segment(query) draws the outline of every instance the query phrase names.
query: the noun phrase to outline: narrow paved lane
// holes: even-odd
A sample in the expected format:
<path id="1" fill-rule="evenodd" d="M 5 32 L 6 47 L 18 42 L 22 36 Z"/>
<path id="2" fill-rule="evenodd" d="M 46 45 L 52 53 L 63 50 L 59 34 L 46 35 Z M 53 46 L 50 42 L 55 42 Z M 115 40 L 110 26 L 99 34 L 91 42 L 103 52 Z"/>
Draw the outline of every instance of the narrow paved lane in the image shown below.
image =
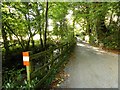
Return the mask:
<path id="1" fill-rule="evenodd" d="M 71 55 L 69 63 L 66 65 L 65 72 L 69 74 L 70 76 L 67 78 L 65 80 L 60 86 L 62 88 L 118 88 L 118 55 L 116 54 L 110 53 L 103 51 L 102 50 L 91 46 L 87 44 L 81 43 L 77 43 L 77 45 L 74 51 L 73 55 Z"/>

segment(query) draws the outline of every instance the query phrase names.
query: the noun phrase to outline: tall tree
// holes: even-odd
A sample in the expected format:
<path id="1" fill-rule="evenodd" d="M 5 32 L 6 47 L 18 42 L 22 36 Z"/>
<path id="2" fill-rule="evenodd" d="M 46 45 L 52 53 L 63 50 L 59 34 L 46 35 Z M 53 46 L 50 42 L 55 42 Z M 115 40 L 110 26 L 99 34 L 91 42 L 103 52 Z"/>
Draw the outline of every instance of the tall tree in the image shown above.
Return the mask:
<path id="1" fill-rule="evenodd" d="M 46 2 L 46 6 L 45 19 L 46 22 L 45 26 L 44 39 L 44 45 L 46 49 L 46 47 L 47 36 L 47 32 L 48 22 L 48 0 Z"/>

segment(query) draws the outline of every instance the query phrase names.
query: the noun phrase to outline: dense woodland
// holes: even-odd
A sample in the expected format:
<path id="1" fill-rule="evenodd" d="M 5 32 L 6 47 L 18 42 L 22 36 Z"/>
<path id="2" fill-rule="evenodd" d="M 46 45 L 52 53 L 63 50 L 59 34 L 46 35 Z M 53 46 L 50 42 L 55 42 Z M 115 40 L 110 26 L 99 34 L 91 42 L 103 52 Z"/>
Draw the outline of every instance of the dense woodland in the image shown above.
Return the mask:
<path id="1" fill-rule="evenodd" d="M 116 50 L 120 50 L 119 43 L 120 45 L 120 35 L 119 37 L 120 31 L 120 26 L 119 28 L 120 22 L 120 3 L 118 2 L 3 2 L 5 3 L 1 3 L 2 9 L 1 7 L 2 15 L 2 29 L 0 41 L 1 45 L 2 51 L 3 75 L 4 79 L 3 78 L 4 87 L 6 88 L 15 87 L 14 82 L 12 82 L 12 79 L 10 75 L 13 75 L 17 73 L 17 75 L 21 73 L 21 72 L 25 68 L 23 65 L 22 56 L 22 52 L 25 51 L 30 51 L 32 56 L 33 53 L 34 54 L 41 52 L 47 51 L 47 49 L 49 53 L 51 46 L 52 48 L 57 47 L 61 47 L 62 45 L 69 44 L 69 50 L 73 48 L 76 41 L 76 36 L 84 40 L 90 44 L 95 46 L 99 46 L 107 49 Z M 47 62 L 47 63 L 50 61 L 43 62 L 45 60 L 41 61 L 41 68 Z M 61 55 L 64 56 L 65 50 Z M 49 57 L 45 57 L 45 59 L 47 58 L 51 58 Z M 20 70 L 18 71 L 16 73 L 16 70 Z M 21 86 L 17 85 L 19 86 L 17 87 L 23 87 Z M 45 52 L 44 57 L 46 54 Z M 49 70 L 49 68 L 46 69 Z"/>

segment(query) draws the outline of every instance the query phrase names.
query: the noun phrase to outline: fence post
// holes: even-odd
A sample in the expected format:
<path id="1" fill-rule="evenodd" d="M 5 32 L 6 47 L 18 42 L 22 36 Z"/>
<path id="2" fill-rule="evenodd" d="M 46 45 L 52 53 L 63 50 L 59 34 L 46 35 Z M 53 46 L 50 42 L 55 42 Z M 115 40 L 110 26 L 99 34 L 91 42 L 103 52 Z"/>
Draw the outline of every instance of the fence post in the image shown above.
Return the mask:
<path id="1" fill-rule="evenodd" d="M 27 66 L 26 67 L 27 77 L 28 84 L 30 88 L 30 67 L 29 56 L 29 52 L 23 52 L 23 65 Z"/>
<path id="2" fill-rule="evenodd" d="M 30 88 L 30 66 L 26 66 L 27 76 L 28 84 Z"/>

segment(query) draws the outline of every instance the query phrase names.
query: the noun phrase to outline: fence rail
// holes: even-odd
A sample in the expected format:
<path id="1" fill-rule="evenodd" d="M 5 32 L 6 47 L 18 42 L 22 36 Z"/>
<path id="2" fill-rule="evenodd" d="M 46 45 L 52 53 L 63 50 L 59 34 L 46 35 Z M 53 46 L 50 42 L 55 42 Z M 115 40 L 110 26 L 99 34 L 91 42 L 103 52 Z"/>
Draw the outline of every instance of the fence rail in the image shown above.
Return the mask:
<path id="1" fill-rule="evenodd" d="M 70 52 L 72 48 L 70 48 L 76 44 L 74 43 L 68 43 L 61 45 L 57 47 L 52 47 L 49 49 L 45 51 L 35 54 L 34 54 L 30 56 L 31 70 L 31 79 L 39 78 L 38 79 L 40 80 L 38 81 L 40 82 L 36 83 L 35 88 L 44 87 L 44 85 L 46 85 L 45 81 L 46 82 L 49 78 L 50 80 L 50 76 L 52 75 L 56 75 L 55 74 L 58 70 L 58 69 L 64 62 L 67 56 Z"/>
<path id="2" fill-rule="evenodd" d="M 45 51 L 34 54 L 33 55 L 32 51 L 28 51 L 30 52 L 30 81 L 31 85 L 29 85 L 33 88 L 36 88 L 49 87 L 49 86 L 51 82 L 55 77 L 56 73 L 59 72 L 60 68 L 65 64 L 63 64 L 66 60 L 67 62 L 67 57 L 71 54 L 69 54 L 75 45 L 76 41 L 72 39 L 68 42 L 70 43 L 66 42 L 66 44 L 64 41 L 64 44 L 62 43 L 58 45 L 48 47 L 50 48 L 46 50 Z M 5 81 L 3 85 L 3 88 L 10 88 L 8 87 L 17 88 L 21 88 L 19 87 L 26 88 L 30 88 L 28 84 L 29 82 L 27 83 L 26 81 L 26 75 L 24 71 L 26 69 L 20 69 L 22 70 L 13 71 L 15 70 L 9 71 L 9 75 L 10 77 L 8 80 L 8 72 L 6 72 L 3 74 L 7 76 L 4 77 L 4 81 Z M 27 79 L 29 81 L 28 78 Z"/>

